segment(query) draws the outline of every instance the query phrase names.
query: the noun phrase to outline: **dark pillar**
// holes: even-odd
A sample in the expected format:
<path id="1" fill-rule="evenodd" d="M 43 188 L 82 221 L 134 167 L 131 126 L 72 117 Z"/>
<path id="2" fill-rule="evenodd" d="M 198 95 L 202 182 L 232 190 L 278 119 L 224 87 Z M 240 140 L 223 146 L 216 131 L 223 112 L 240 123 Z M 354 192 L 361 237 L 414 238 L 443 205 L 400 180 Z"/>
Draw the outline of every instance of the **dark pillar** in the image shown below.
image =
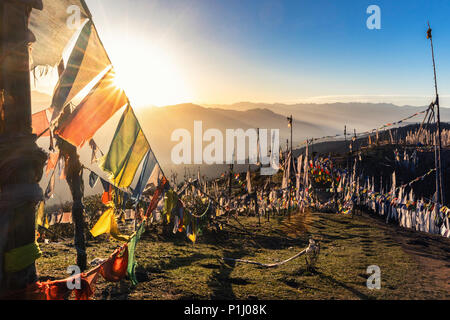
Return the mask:
<path id="1" fill-rule="evenodd" d="M 31 263 L 22 270 L 7 272 L 4 267 L 5 253 L 35 242 L 35 211 L 37 203 L 42 199 L 42 191 L 38 183 L 42 176 L 43 168 L 48 155 L 36 145 L 36 136 L 32 134 L 31 117 L 30 72 L 30 51 L 31 43 L 35 40 L 33 35 L 28 29 L 29 16 L 33 8 L 42 10 L 42 0 L 21 0 L 0 1 L 0 103 L 2 118 L 0 137 L 0 296 L 6 296 L 13 292 L 20 292 L 14 298 L 19 299 L 27 298 L 23 289 L 37 280 L 35 264 Z"/>

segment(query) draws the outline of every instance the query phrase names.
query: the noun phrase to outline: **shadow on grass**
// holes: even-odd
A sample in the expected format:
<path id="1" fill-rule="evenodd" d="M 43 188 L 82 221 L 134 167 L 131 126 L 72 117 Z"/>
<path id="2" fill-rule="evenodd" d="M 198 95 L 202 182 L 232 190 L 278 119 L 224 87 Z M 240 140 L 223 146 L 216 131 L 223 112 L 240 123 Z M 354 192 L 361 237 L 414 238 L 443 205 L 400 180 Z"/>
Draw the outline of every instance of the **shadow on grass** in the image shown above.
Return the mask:
<path id="1" fill-rule="evenodd" d="M 132 291 L 132 288 L 128 279 L 122 279 L 122 280 L 116 283 L 112 283 L 112 285 L 107 286 L 103 291 L 102 289 L 101 296 L 102 300 L 128 300 L 129 295 Z"/>
<path id="2" fill-rule="evenodd" d="M 322 279 L 337 286 L 341 287 L 346 290 L 347 290 L 360 299 L 364 300 L 368 300 L 372 299 L 371 297 L 359 291 L 332 277 L 321 272 L 316 269 L 312 269 L 304 272 L 309 272 L 309 273 L 317 275 Z"/>
<path id="3" fill-rule="evenodd" d="M 232 300 L 237 299 L 233 290 L 232 284 L 244 285 L 249 283 L 246 280 L 238 278 L 231 278 L 230 276 L 236 266 L 236 262 L 230 261 L 226 261 L 220 260 L 220 267 L 218 271 L 214 271 L 208 281 L 208 285 L 211 289 L 212 293 L 209 299 L 218 300 L 228 299 Z M 224 257 L 231 257 L 235 259 L 239 259 L 247 255 L 249 253 L 242 248 L 231 251 L 224 251 Z"/>
<path id="4" fill-rule="evenodd" d="M 161 269 L 164 270 L 172 270 L 177 269 L 181 267 L 185 267 L 191 265 L 197 261 L 204 260 L 202 259 L 207 259 L 216 258 L 216 256 L 214 255 L 208 254 L 194 253 L 194 254 L 187 256 L 179 257 L 175 257 L 171 258 L 168 262 L 161 262 Z"/>

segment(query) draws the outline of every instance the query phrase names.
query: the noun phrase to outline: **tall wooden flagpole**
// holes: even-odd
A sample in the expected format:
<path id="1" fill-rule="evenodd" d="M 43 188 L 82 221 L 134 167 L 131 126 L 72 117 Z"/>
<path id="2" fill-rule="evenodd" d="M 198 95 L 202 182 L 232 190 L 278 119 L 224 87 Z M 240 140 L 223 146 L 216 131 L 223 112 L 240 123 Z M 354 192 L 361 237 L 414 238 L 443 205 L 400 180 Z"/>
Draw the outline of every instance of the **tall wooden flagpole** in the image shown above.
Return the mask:
<path id="1" fill-rule="evenodd" d="M 432 30 L 429 23 L 428 24 L 427 37 L 430 41 L 432 57 L 434 75 L 435 93 L 436 97 L 435 99 L 434 106 L 436 109 L 435 113 L 436 117 L 437 133 L 435 139 L 435 148 L 437 148 L 436 157 L 436 196 L 437 194 L 436 202 L 443 204 L 445 203 L 444 195 L 442 167 L 441 158 L 441 151 L 442 147 L 440 119 L 440 111 L 439 98 L 437 84 L 436 68 L 434 54 L 434 50 L 432 38 Z"/>
<path id="2" fill-rule="evenodd" d="M 293 151 L 293 118 L 291 114 L 290 117 L 287 117 L 288 125 L 290 129 L 290 159 L 289 159 L 292 170 L 294 170 Z M 288 216 L 290 220 L 290 215 L 292 196 L 291 197 L 292 191 L 291 178 L 289 173 L 288 180 L 288 188 L 289 192 L 288 203 Z"/>

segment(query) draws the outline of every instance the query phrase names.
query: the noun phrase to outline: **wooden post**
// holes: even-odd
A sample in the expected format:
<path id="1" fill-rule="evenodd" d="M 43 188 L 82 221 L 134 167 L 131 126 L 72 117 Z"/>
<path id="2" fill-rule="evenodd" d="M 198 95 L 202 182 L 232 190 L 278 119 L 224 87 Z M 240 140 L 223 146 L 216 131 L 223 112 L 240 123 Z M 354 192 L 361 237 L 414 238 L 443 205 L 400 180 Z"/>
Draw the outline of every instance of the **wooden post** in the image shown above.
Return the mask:
<path id="1" fill-rule="evenodd" d="M 231 163 L 229 169 L 229 174 L 228 189 L 229 201 L 231 201 L 232 193 L 232 187 L 233 171 L 233 163 Z M 234 162 L 234 159 L 233 160 Z"/>
<path id="2" fill-rule="evenodd" d="M 69 186 L 72 196 L 72 215 L 74 226 L 74 243 L 77 254 L 77 264 L 81 271 L 86 270 L 87 262 L 85 239 L 84 231 L 85 231 L 83 198 L 84 194 L 83 167 L 80 162 L 76 147 L 60 138 L 57 138 L 57 142 L 61 155 L 65 161 L 66 180 Z M 60 117 L 63 118 L 64 114 Z"/>
<path id="3" fill-rule="evenodd" d="M 436 110 L 435 114 L 436 120 L 436 124 L 435 147 L 436 178 L 436 202 L 442 204 L 440 205 L 445 205 L 444 182 L 442 168 L 441 156 L 442 142 L 441 136 L 440 117 L 440 110 L 439 97 L 437 83 L 436 68 L 434 54 L 434 50 L 432 38 L 432 30 L 428 22 L 427 38 L 431 41 L 430 42 L 432 57 L 434 75 L 435 93 L 436 97 L 433 108 L 433 110 L 435 106 Z M 447 215 L 445 220 L 448 229 L 450 227 L 450 223 Z"/>
<path id="4" fill-rule="evenodd" d="M 442 169 L 441 155 L 442 143 L 441 135 L 440 116 L 440 112 L 439 97 L 437 83 L 436 68 L 434 54 L 434 50 L 432 38 L 432 30 L 430 27 L 429 22 L 428 25 L 427 38 L 430 39 L 430 42 L 432 54 L 432 58 L 434 75 L 435 93 L 436 97 L 434 105 L 436 108 L 435 117 L 436 115 L 436 122 L 437 130 L 435 138 L 437 149 L 436 175 L 437 181 L 437 187 L 436 192 L 438 197 L 437 200 L 438 203 L 441 202 L 443 206 L 445 202 L 444 193 Z"/>
<path id="5" fill-rule="evenodd" d="M 295 171 L 294 167 L 293 152 L 293 118 L 291 114 L 289 118 L 288 116 L 288 120 L 290 129 L 290 163 L 292 167 L 292 171 L 293 169 Z M 290 216 L 292 197 L 292 190 L 291 177 L 289 177 L 289 201 L 288 206 L 289 214 L 289 218 L 290 220 Z"/>
<path id="6" fill-rule="evenodd" d="M 13 249 L 22 247 L 35 242 L 35 211 L 37 203 L 43 199 L 42 191 L 38 183 L 42 177 L 43 169 L 47 156 L 45 152 L 36 145 L 36 135 L 32 135 L 31 118 L 30 66 L 30 47 L 35 37 L 28 28 L 29 19 L 32 9 L 43 10 L 43 5 L 41 0 L 0 1 L 0 90 L 3 96 L 0 103 L 2 114 L 3 130 L 0 134 L 0 279 L 0 296 L 6 296 L 14 291 L 16 299 L 26 299 L 25 288 L 37 280 L 36 268 L 33 262 L 20 271 L 5 272 L 4 267 L 5 253 Z"/>

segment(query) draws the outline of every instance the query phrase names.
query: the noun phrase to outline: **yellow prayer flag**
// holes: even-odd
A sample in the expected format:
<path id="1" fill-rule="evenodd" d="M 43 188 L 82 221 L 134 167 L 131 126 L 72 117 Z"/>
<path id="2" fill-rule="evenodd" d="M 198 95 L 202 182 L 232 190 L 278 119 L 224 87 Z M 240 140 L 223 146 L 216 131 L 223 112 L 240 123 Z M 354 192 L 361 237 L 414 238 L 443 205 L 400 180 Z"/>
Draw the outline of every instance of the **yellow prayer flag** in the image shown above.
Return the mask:
<path id="1" fill-rule="evenodd" d="M 49 225 L 48 218 L 49 217 L 45 216 L 45 221 L 44 226 L 47 230 L 49 227 Z"/>
<path id="2" fill-rule="evenodd" d="M 110 209 L 106 210 L 91 230 L 91 234 L 95 237 L 96 237 L 101 234 L 106 233 L 110 233 L 111 227 L 111 223 L 114 211 L 114 208 L 108 208 Z"/>
<path id="3" fill-rule="evenodd" d="M 44 224 L 44 217 L 45 213 L 44 208 L 44 201 L 41 201 L 39 204 L 36 214 L 36 227 L 39 226 L 43 226 Z M 46 223 L 48 224 L 47 220 Z M 48 228 L 47 225 L 46 228 Z"/>
<path id="4" fill-rule="evenodd" d="M 193 234 L 189 234 L 188 237 L 194 244 L 196 242 L 196 238 L 195 234 L 191 233 Z"/>
<path id="5" fill-rule="evenodd" d="M 105 233 L 109 233 L 116 240 L 128 242 L 129 238 L 128 236 L 120 234 L 117 223 L 114 213 L 114 208 L 112 207 L 107 210 L 104 213 L 90 231 L 93 236 L 96 237 L 101 234 Z"/>

